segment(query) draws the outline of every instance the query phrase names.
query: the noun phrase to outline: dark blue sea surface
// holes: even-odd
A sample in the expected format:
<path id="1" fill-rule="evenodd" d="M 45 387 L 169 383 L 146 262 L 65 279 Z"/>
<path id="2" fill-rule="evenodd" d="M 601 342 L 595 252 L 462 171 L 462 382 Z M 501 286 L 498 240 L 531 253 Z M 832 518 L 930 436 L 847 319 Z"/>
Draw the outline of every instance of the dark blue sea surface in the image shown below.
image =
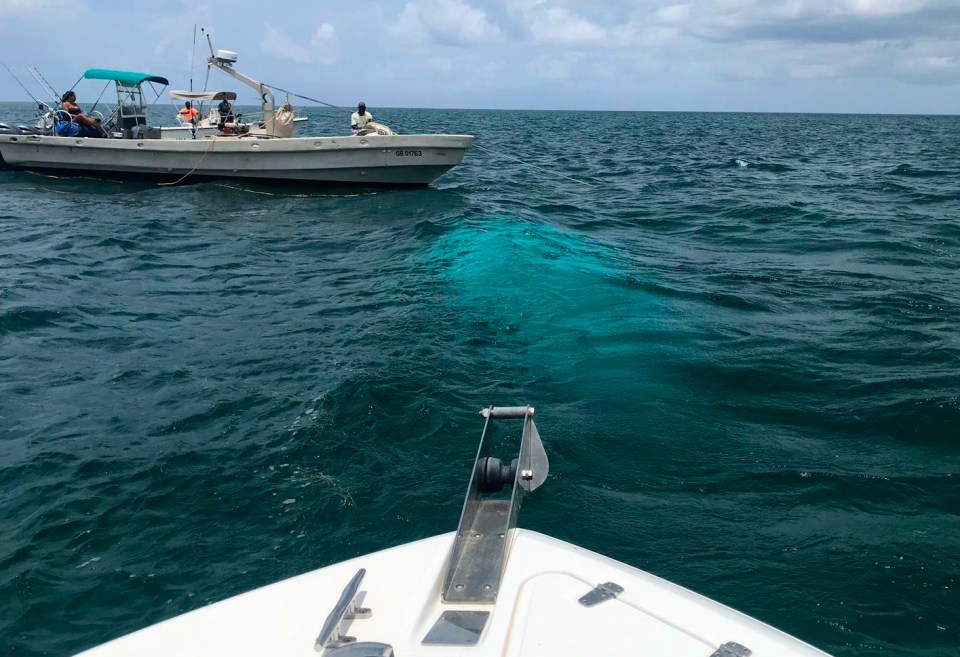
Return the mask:
<path id="1" fill-rule="evenodd" d="M 65 655 L 237 593 L 357 555 L 454 529 L 487 405 L 533 404 L 552 465 L 551 478 L 525 503 L 519 523 L 643 568 L 765 621 L 836 655 L 960 655 L 960 122 L 957 117 L 371 110 L 378 119 L 401 129 L 475 134 L 478 142 L 462 165 L 421 191 L 273 188 L 226 182 L 164 186 L 0 172 L 0 655 L 22 657 Z M 344 132 L 346 116 L 314 108 L 306 133 Z M 5 104 L 2 115 L 24 122 L 31 107 Z"/>

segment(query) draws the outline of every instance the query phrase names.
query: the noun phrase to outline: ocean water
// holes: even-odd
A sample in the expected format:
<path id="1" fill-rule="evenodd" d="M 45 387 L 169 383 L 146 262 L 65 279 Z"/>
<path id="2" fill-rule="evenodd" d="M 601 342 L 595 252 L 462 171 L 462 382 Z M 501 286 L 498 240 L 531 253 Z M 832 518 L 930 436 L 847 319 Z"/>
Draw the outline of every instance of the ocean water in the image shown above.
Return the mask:
<path id="1" fill-rule="evenodd" d="M 237 593 L 357 555 L 454 529 L 482 423 L 477 411 L 488 405 L 533 404 L 552 468 L 548 482 L 525 502 L 519 524 L 628 562 L 752 615 L 835 655 L 960 655 L 960 121 L 957 117 L 371 110 L 378 119 L 401 129 L 475 134 L 479 148 L 428 189 L 277 189 L 226 182 L 171 187 L 0 171 L 0 655 L 22 657 L 66 655 Z M 343 131 L 346 116 L 314 108 L 306 132 Z M 3 104 L 0 115 L 23 123 L 31 106 Z"/>

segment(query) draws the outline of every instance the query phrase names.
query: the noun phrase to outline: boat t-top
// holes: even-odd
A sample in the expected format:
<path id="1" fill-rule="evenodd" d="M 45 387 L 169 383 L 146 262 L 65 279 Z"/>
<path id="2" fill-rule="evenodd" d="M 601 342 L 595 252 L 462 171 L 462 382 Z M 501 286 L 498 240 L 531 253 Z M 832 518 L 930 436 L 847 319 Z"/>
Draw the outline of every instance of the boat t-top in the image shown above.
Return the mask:
<path id="1" fill-rule="evenodd" d="M 193 121 L 188 119 L 182 113 L 178 113 L 178 124 L 173 126 L 161 126 L 161 139 L 192 139 L 217 136 L 226 133 L 231 135 L 240 121 L 242 114 L 229 112 L 222 116 L 219 110 L 219 106 L 212 103 L 233 102 L 238 98 L 236 92 L 229 91 L 209 92 L 197 92 L 177 90 L 171 90 L 168 95 L 171 100 L 178 101 L 190 102 L 194 108 L 198 108 L 198 118 Z M 201 115 L 204 103 L 210 103 L 210 109 L 206 115 Z"/>
<path id="2" fill-rule="evenodd" d="M 324 567 L 187 613 L 83 652 L 81 657 L 260 657 L 271 655 L 290 657 L 531 657 L 826 657 L 824 652 L 752 618 L 646 572 L 566 542 L 516 526 L 522 499 L 545 483 L 550 465 L 536 425 L 534 407 L 490 407 L 483 410 L 484 426 L 468 484 L 457 530 Z M 519 421 L 522 425 L 516 458 L 497 458 L 495 448 L 506 443 L 504 426 Z"/>

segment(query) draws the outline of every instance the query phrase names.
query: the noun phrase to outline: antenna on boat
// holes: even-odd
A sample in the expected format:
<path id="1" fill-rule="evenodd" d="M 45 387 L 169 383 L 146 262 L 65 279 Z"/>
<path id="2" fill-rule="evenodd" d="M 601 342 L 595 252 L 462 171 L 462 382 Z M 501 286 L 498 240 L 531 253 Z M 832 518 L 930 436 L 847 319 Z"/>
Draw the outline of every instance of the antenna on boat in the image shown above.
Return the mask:
<path id="1" fill-rule="evenodd" d="M 201 28 L 201 33 L 205 35 L 207 40 L 210 51 L 211 58 L 215 57 L 214 49 L 213 48 L 210 34 L 203 29 L 205 28 Z"/>
<path id="2" fill-rule="evenodd" d="M 195 66 L 196 54 L 196 40 L 197 26 L 195 22 L 193 33 L 193 41 L 191 53 L 191 57 L 189 77 L 189 91 L 193 93 L 193 77 Z M 191 116 L 190 126 L 191 128 L 191 138 L 196 140 L 197 125 Z M 201 100 L 200 105 L 200 116 L 202 116 L 203 103 Z"/>
<path id="3" fill-rule="evenodd" d="M 196 35 L 197 27 L 194 23 L 193 38 L 193 42 L 191 54 L 190 72 L 190 76 L 189 80 L 190 84 L 189 92 L 193 92 L 193 74 L 195 66 Z"/>

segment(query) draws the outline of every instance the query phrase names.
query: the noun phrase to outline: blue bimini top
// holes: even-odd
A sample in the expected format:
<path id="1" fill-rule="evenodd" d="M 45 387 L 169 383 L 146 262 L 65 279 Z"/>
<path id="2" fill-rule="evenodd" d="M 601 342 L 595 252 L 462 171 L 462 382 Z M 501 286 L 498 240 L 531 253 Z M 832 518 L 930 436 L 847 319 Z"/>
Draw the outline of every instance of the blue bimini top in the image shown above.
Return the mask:
<path id="1" fill-rule="evenodd" d="M 137 72 L 132 72 L 104 69 L 90 69 L 85 72 L 83 77 L 87 79 L 112 80 L 128 86 L 138 86 L 147 81 L 160 83 L 164 85 L 168 85 L 170 81 L 163 77 L 155 75 Z"/>

